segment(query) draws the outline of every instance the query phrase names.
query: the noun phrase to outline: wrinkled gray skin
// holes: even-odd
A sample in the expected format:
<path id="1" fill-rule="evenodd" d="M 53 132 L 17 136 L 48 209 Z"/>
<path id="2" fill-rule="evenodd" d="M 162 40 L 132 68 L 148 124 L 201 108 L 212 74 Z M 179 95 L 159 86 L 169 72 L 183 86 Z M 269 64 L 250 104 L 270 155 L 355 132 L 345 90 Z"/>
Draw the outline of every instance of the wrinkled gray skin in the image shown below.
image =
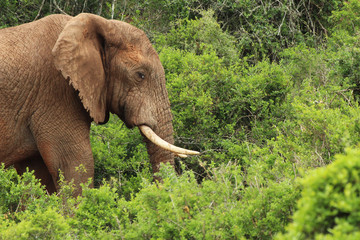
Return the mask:
<path id="1" fill-rule="evenodd" d="M 106 19 L 90 14 L 81 14 L 75 17 L 60 15 L 52 15 L 34 22 L 0 30 L 0 161 L 7 166 L 14 165 L 18 172 L 22 173 L 28 167 L 35 172 L 50 193 L 58 190 L 59 170 L 68 182 L 73 179 L 77 186 L 94 175 L 94 163 L 89 138 L 90 122 L 106 123 L 110 112 L 119 116 L 128 127 L 147 125 L 166 141 L 173 143 L 173 133 L 171 112 L 166 88 L 164 71 L 158 56 L 144 32 L 124 22 Z M 174 164 L 173 154 L 158 148 L 147 141 L 147 148 L 154 173 L 158 171 L 160 162 Z M 81 164 L 86 168 L 86 172 L 75 170 Z M 76 195 L 81 191 L 77 188 Z"/>

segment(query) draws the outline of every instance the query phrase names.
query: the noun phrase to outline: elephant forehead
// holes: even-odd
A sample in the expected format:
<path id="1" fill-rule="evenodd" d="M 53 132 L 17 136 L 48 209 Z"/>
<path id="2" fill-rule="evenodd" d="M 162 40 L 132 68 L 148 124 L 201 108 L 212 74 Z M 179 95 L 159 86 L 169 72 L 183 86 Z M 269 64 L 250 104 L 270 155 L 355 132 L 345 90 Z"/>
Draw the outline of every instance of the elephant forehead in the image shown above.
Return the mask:
<path id="1" fill-rule="evenodd" d="M 144 57 L 140 50 L 134 49 L 132 50 L 127 50 L 122 52 L 120 58 L 121 56 L 121 58 L 127 66 L 138 65 L 143 64 L 144 62 Z"/>

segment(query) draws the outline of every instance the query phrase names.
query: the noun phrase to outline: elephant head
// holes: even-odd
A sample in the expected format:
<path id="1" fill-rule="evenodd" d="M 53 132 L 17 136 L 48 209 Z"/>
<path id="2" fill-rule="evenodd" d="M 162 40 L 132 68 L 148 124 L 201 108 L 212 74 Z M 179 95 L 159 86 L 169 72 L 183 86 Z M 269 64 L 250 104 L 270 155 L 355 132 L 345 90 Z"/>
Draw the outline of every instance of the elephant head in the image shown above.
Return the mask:
<path id="1" fill-rule="evenodd" d="M 146 137 L 147 147 L 154 173 L 158 171 L 161 162 L 169 162 L 173 165 L 173 153 L 183 157 L 188 154 L 198 154 L 198 152 L 183 149 L 173 146 L 173 136 L 172 117 L 165 82 L 165 73 L 157 53 L 154 49 L 144 32 L 131 25 L 124 22 L 113 20 L 108 20 L 92 14 L 81 14 L 68 21 L 58 38 L 52 51 L 55 66 L 69 82 L 78 93 L 84 107 L 96 123 L 106 123 L 110 112 L 116 114 L 129 128 L 138 127 Z"/>

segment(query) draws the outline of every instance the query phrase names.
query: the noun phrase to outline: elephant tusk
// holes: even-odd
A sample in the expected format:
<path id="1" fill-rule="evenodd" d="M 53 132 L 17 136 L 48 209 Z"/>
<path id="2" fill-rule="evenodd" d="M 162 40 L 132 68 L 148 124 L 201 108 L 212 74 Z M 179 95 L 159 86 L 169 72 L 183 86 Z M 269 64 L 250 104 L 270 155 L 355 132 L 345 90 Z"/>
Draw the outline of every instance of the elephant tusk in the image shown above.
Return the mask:
<path id="1" fill-rule="evenodd" d="M 200 153 L 196 151 L 189 150 L 175 146 L 167 142 L 161 138 L 149 127 L 144 125 L 140 125 L 139 128 L 142 133 L 153 143 L 158 146 L 164 149 L 174 153 L 179 156 L 183 158 L 187 156 L 185 155 L 199 155 Z"/>

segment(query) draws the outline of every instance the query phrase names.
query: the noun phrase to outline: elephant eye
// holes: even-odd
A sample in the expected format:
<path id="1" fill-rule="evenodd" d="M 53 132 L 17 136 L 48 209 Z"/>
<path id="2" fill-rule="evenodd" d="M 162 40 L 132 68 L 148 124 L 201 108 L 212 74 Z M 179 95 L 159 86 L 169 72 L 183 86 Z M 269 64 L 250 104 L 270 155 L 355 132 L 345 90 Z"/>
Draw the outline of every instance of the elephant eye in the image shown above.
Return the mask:
<path id="1" fill-rule="evenodd" d="M 145 80 L 145 75 L 143 73 L 139 72 L 137 72 L 138 77 L 143 80 L 144 78 Z"/>

